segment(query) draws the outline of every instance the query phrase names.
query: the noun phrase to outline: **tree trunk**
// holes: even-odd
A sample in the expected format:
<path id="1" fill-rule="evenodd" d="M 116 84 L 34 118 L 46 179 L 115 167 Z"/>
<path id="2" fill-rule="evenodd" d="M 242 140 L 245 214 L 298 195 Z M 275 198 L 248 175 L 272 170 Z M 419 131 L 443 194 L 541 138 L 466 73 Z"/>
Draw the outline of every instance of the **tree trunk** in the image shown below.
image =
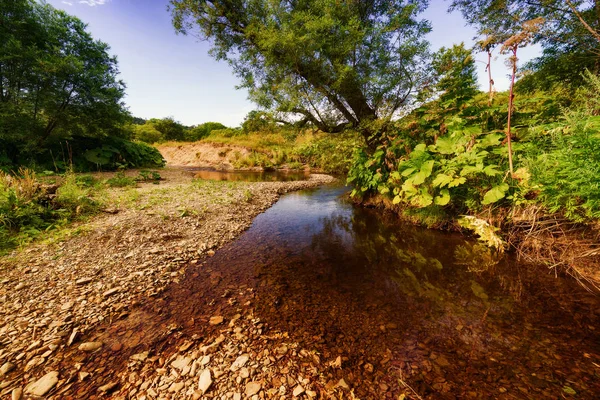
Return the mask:
<path id="1" fill-rule="evenodd" d="M 514 177 L 513 164 L 512 154 L 511 133 L 511 119 L 513 110 L 514 98 L 514 87 L 515 79 L 517 68 L 517 44 L 512 48 L 513 56 L 513 60 L 511 80 L 509 95 L 508 108 L 508 117 L 506 138 L 507 138 L 508 155 L 509 163 L 509 169 L 511 177 Z"/>

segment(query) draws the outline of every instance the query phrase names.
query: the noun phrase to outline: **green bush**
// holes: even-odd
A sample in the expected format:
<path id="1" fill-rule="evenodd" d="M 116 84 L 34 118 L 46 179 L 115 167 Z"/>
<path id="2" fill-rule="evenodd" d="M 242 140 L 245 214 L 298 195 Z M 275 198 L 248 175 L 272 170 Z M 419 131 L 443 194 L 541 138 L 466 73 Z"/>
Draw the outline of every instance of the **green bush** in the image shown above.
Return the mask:
<path id="1" fill-rule="evenodd" d="M 363 146 L 364 142 L 362 138 L 354 132 L 349 132 L 342 134 L 324 134 L 309 142 L 299 146 L 293 149 L 292 156 L 307 164 L 313 168 L 318 168 L 328 173 L 336 173 L 343 174 L 348 172 L 353 161 L 353 155 L 355 150 Z"/>

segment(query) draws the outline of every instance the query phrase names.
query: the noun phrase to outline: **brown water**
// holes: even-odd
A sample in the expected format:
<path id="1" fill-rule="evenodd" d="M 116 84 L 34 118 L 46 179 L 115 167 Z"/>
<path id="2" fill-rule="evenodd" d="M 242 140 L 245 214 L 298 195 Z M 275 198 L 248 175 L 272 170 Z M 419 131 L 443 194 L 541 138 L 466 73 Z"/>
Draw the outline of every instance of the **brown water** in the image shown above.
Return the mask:
<path id="1" fill-rule="evenodd" d="M 301 171 L 276 170 L 274 171 L 241 171 L 237 170 L 233 171 L 220 171 L 204 168 L 186 168 L 187 171 L 193 173 L 194 177 L 198 179 L 212 180 L 243 181 L 253 182 L 274 181 L 291 181 L 307 179 L 310 174 L 309 172 Z"/>
<path id="2" fill-rule="evenodd" d="M 217 252 L 187 282 L 187 291 L 181 309 L 203 309 L 211 290 L 249 286 L 255 288 L 255 313 L 270 326 L 289 332 L 292 339 L 321 352 L 323 360 L 333 360 L 340 354 L 344 359 L 344 369 L 334 372 L 352 384 L 359 398 L 396 398 L 410 386 L 423 398 L 503 398 L 520 399 L 563 398 L 600 399 L 600 296 L 586 291 L 570 278 L 555 275 L 544 267 L 523 265 L 507 257 L 498 264 L 486 262 L 472 242 L 462 236 L 415 228 L 379 211 L 356 207 L 342 200 L 346 187 L 330 187 L 288 194 L 266 212 L 257 217 L 251 228 L 237 240 Z M 374 373 L 365 372 L 365 363 L 374 365 Z"/>

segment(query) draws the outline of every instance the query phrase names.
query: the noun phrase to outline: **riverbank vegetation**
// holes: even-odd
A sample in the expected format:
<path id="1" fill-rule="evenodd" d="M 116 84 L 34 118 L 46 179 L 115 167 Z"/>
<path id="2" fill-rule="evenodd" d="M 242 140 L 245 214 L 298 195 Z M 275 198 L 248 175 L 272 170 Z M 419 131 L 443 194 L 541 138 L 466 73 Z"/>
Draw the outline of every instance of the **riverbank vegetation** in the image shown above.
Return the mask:
<path id="1" fill-rule="evenodd" d="M 431 29 L 428 22 L 419 18 L 426 2 L 374 3 L 307 2 L 288 5 L 270 2 L 242 3 L 235 10 L 225 2 L 210 3 L 172 0 L 173 23 L 177 31 L 211 39 L 215 56 L 229 61 L 253 100 L 273 113 L 275 120 L 290 124 L 309 124 L 329 134 L 350 129 L 362 136 L 364 141 L 354 154 L 347 180 L 355 186 L 352 196 L 366 203 L 375 199 L 414 221 L 434 227 L 488 227 L 486 237 L 501 236 L 491 240 L 501 252 L 509 243 L 554 266 L 572 263 L 574 255 L 559 244 L 556 237 L 571 239 L 585 231 L 586 240 L 578 252 L 589 256 L 584 263 L 600 267 L 597 259 L 600 251 L 591 239 L 599 235 L 594 227 L 600 216 L 599 104 L 597 95 L 600 84 L 598 74 L 600 37 L 597 5 L 578 1 L 533 3 L 520 1 L 452 1 L 450 9 L 462 12 L 467 22 L 477 28 L 480 40 L 472 50 L 460 43 L 431 54 L 423 35 Z M 480 92 L 475 67 L 475 52 L 486 54 L 489 90 Z M 526 65 L 519 64 L 520 49 L 534 42 L 542 45 L 542 55 Z M 508 92 L 495 93 L 493 74 L 507 74 L 511 78 Z M 491 60 L 498 52 L 507 56 L 507 71 L 491 71 Z M 557 243 L 552 252 L 540 251 L 553 241 Z"/>
<path id="2" fill-rule="evenodd" d="M 26 166 L 41 171 L 63 172 L 68 169 L 89 170 L 161 166 L 165 163 L 155 149 L 142 143 L 132 141 L 133 137 L 128 126 L 131 118 L 123 102 L 125 84 L 118 79 L 118 67 L 116 57 L 109 55 L 109 45 L 93 38 L 82 21 L 47 4 L 29 0 L 2 2 L 0 17 L 0 170 L 7 172 Z"/>

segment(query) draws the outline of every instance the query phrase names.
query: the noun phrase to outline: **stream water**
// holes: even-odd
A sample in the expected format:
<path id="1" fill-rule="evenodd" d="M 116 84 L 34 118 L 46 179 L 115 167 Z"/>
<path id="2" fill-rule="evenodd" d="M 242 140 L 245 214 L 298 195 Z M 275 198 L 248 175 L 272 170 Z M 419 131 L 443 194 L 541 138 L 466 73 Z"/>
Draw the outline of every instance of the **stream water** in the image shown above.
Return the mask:
<path id="1" fill-rule="evenodd" d="M 360 398 L 398 398 L 398 393 L 409 385 L 423 398 L 569 398 L 600 399 L 600 296 L 588 292 L 569 277 L 557 276 L 545 267 L 521 264 L 508 257 L 495 264 L 474 243 L 459 235 L 416 228 L 380 211 L 356 207 L 343 200 L 344 187 L 327 186 L 314 190 L 287 194 L 266 212 L 258 216 L 249 230 L 206 261 L 203 270 L 219 279 L 221 287 L 237 287 L 244 283 L 255 289 L 255 313 L 269 325 L 289 332 L 292 339 L 318 350 L 324 359 L 332 360 L 341 355 L 344 360 L 344 378 L 352 383 Z M 373 373 L 382 383 L 376 389 L 360 384 L 372 379 Z"/>

